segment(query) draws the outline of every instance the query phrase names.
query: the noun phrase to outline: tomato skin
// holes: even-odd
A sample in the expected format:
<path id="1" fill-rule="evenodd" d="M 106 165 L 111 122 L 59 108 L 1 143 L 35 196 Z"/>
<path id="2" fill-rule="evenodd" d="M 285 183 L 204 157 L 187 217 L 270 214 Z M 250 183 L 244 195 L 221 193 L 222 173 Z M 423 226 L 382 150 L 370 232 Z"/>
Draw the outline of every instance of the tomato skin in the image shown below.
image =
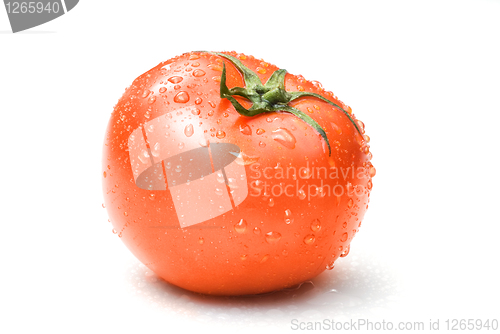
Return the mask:
<path id="1" fill-rule="evenodd" d="M 374 170 L 370 162 L 371 154 L 364 139 L 343 112 L 320 100 L 304 96 L 289 105 L 308 113 L 326 132 L 333 152 L 329 157 L 324 140 L 309 126 L 293 115 L 285 112 L 262 114 L 252 117 L 239 116 L 228 99 L 220 99 L 219 90 L 222 62 L 226 64 L 228 87 L 245 86 L 242 76 L 225 58 L 208 53 L 187 53 L 160 64 L 137 78 L 116 104 L 107 128 L 103 154 L 103 186 L 105 205 L 116 233 L 138 259 L 167 282 L 192 291 L 216 295 L 238 295 L 263 293 L 293 286 L 320 274 L 347 250 L 362 221 L 368 204 Z M 189 144 L 190 139 L 182 129 L 189 124 L 212 143 L 229 143 L 237 145 L 243 153 L 243 166 L 249 191 L 245 200 L 231 210 L 198 224 L 181 229 L 171 191 L 143 189 L 137 186 L 131 164 L 130 135 L 137 129 L 160 117 L 172 118 L 169 137 L 161 140 L 177 140 L 179 145 Z M 320 94 L 340 105 L 346 106 L 319 86 L 292 74 L 286 74 L 285 87 L 287 91 L 305 90 Z M 237 57 L 265 83 L 277 67 L 252 57 L 234 53 L 226 53 Z M 339 197 L 332 193 L 334 188 L 344 190 Z M 316 193 L 316 187 L 323 187 L 324 197 Z M 288 193 L 278 195 L 278 189 L 289 189 Z M 333 169 L 337 169 L 337 178 L 330 177 Z M 349 189 L 357 191 L 356 195 L 348 194 Z M 247 108 L 251 105 L 238 98 Z"/>

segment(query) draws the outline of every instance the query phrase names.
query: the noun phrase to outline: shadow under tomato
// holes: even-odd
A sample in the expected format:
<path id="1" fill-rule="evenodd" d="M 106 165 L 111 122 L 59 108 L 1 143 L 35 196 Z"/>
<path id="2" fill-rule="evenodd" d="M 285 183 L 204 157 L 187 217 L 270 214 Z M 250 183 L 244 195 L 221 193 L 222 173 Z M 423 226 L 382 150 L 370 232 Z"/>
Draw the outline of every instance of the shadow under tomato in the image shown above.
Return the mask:
<path id="1" fill-rule="evenodd" d="M 398 297 L 399 286 L 389 270 L 366 254 L 354 254 L 350 253 L 348 260 L 340 259 L 333 270 L 326 271 L 311 281 L 307 281 L 295 287 L 265 294 L 234 297 L 225 297 L 209 296 L 191 292 L 172 285 L 158 278 L 146 267 L 138 262 L 133 264 L 130 269 L 128 279 L 131 292 L 152 305 L 174 314 L 184 316 L 191 320 L 203 322 L 222 322 L 248 326 L 272 324 L 290 324 L 292 319 L 308 321 L 320 321 L 333 318 L 337 319 L 379 315 L 393 306 Z"/>

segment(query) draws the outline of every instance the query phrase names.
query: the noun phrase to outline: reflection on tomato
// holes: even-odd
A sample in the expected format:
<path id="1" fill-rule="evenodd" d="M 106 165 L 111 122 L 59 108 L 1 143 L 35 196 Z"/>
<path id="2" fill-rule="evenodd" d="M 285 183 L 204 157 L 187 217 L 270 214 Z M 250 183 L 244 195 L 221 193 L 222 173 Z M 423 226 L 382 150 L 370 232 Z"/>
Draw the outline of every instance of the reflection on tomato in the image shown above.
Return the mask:
<path id="1" fill-rule="evenodd" d="M 370 162 L 369 137 L 364 134 L 364 124 L 356 119 L 349 108 L 319 84 L 291 74 L 261 60 L 233 52 L 216 53 L 191 52 L 161 63 L 136 79 L 115 106 L 106 133 L 103 161 L 103 187 L 106 206 L 115 232 L 138 259 L 163 279 L 175 285 L 196 292 L 218 295 L 257 294 L 293 286 L 316 276 L 326 269 L 331 269 L 337 257 L 348 255 L 351 240 L 358 230 L 368 205 L 375 170 Z"/>

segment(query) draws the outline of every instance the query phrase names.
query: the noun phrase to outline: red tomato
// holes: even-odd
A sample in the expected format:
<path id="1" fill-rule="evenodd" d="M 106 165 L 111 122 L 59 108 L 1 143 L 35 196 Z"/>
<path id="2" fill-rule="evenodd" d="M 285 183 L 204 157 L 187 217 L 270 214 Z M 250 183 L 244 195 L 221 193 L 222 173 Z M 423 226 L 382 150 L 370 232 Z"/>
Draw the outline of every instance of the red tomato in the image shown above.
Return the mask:
<path id="1" fill-rule="evenodd" d="M 115 232 L 138 259 L 167 282 L 192 291 L 216 295 L 258 294 L 293 286 L 316 276 L 326 269 L 331 269 L 337 257 L 348 255 L 350 242 L 358 230 L 368 205 L 375 170 L 370 162 L 371 156 L 363 123 L 355 119 L 350 108 L 316 82 L 311 82 L 250 56 L 229 52 L 219 53 L 191 52 L 161 63 L 136 79 L 115 106 L 107 129 L 103 157 L 103 187 L 106 207 Z"/>

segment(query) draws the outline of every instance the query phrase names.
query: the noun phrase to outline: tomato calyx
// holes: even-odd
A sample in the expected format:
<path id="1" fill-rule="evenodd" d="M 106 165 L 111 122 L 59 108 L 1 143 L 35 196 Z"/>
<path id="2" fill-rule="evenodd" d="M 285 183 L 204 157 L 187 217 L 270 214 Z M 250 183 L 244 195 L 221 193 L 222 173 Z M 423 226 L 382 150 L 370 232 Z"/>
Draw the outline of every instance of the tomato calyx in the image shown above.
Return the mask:
<path id="1" fill-rule="evenodd" d="M 220 97 L 228 99 L 232 104 L 238 113 L 245 116 L 254 116 L 262 113 L 282 111 L 288 112 L 299 118 L 317 131 L 325 141 L 328 147 L 329 155 L 331 157 L 331 148 L 328 139 L 324 130 L 315 120 L 300 110 L 287 105 L 292 101 L 301 97 L 315 97 L 341 110 L 349 119 L 360 134 L 362 134 L 355 122 L 348 113 L 341 107 L 335 103 L 318 94 L 310 92 L 292 91 L 289 92 L 285 90 L 285 76 L 287 72 L 285 69 L 277 69 L 263 86 L 257 74 L 242 64 L 240 60 L 232 56 L 217 52 L 210 52 L 230 61 L 243 76 L 245 83 L 245 88 L 241 87 L 234 87 L 229 89 L 226 84 L 226 72 L 225 63 L 223 63 L 223 69 L 220 84 Z M 233 96 L 240 96 L 252 101 L 252 106 L 248 109 L 244 108 Z"/>

